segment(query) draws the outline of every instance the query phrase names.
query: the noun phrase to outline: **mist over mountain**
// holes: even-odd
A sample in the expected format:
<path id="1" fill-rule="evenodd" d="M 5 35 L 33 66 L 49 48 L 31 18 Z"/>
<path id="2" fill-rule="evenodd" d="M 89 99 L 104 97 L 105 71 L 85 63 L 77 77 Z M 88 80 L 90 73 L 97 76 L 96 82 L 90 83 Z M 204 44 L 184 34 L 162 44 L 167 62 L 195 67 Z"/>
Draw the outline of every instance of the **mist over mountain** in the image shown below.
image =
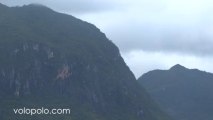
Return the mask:
<path id="1" fill-rule="evenodd" d="M 178 64 L 167 70 L 154 70 L 144 74 L 138 80 L 139 82 L 146 90 L 151 96 L 160 106 L 160 107 L 170 115 L 177 120 L 212 120 L 213 118 L 212 112 L 213 110 L 213 96 L 211 92 L 213 91 L 213 74 L 203 71 L 201 71 L 197 69 L 189 69 Z"/>
<path id="2" fill-rule="evenodd" d="M 69 15 L 58 13 L 42 5 L 27 5 L 20 7 L 10 7 L 0 4 L 0 92 L 0 119 L 4 120 L 8 119 L 35 120 L 41 119 L 50 120 L 126 120 L 167 120 L 168 118 L 164 113 L 160 111 L 156 105 L 149 97 L 149 96 L 137 82 L 133 74 L 125 63 L 119 52 L 118 48 L 97 28 L 93 25 Z M 41 116 L 37 115 L 33 116 L 14 115 L 12 108 L 31 107 L 35 108 L 40 107 L 55 108 L 60 107 L 71 108 L 71 115 L 51 115 Z"/>

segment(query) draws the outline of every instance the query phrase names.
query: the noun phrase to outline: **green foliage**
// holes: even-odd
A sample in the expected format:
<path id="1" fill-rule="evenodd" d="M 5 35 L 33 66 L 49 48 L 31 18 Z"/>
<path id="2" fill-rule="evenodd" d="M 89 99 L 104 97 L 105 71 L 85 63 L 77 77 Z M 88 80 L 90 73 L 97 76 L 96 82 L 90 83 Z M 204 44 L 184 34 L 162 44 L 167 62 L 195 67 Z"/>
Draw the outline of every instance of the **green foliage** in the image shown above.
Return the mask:
<path id="1" fill-rule="evenodd" d="M 171 68 L 172 69 L 166 70 L 157 70 L 151 71 L 145 74 L 139 78 L 139 82 L 147 91 L 150 95 L 158 104 L 161 108 L 163 110 L 166 112 L 175 119 L 178 120 L 182 119 L 187 120 L 199 120 L 203 119 L 208 120 L 212 120 L 213 118 L 211 112 L 213 109 L 213 96 L 210 92 L 213 90 L 212 85 L 213 87 L 213 74 L 202 71 L 200 71 L 196 69 L 188 69 L 180 65 L 176 65 Z"/>
<path id="2" fill-rule="evenodd" d="M 48 8 L 41 6 L 30 5 L 21 7 L 14 7 L 10 8 L 5 6 L 0 6 L 0 93 L 0 118 L 2 114 L 3 119 L 11 119 L 32 120 L 34 119 L 57 120 L 61 119 L 66 120 L 136 120 L 162 120 L 165 115 L 158 109 L 146 94 L 146 93 L 138 84 L 134 76 L 125 63 L 120 55 L 118 48 L 110 41 L 106 37 L 100 30 L 93 25 L 68 15 L 55 12 Z M 44 106 L 50 107 L 71 106 L 72 111 L 71 116 L 67 115 L 51 116 L 17 116 L 10 112 L 13 107 L 21 107 L 25 106 L 34 107 Z M 13 98 L 15 94 L 18 98 Z M 63 77 L 59 78 L 60 73 Z"/>

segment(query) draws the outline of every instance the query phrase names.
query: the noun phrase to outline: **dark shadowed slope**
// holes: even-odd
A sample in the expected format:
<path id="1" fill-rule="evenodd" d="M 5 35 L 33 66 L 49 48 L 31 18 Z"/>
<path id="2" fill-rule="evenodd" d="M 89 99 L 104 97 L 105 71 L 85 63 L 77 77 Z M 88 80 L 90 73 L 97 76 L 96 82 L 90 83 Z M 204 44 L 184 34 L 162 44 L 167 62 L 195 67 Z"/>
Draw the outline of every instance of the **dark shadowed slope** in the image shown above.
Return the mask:
<path id="1" fill-rule="evenodd" d="M 213 107 L 213 97 L 212 93 L 213 89 L 213 74 L 202 71 L 200 71 L 196 69 L 188 69 L 180 65 L 176 65 L 171 68 L 172 69 L 166 70 L 157 70 L 151 71 L 141 76 L 138 80 L 140 84 L 144 87 L 156 102 L 160 105 L 163 110 L 167 111 L 171 116 L 177 120 L 212 120 L 213 118 L 213 113 L 212 115 Z"/>
<path id="2" fill-rule="evenodd" d="M 100 30 L 93 25 L 68 15 L 58 13 L 46 7 L 39 5 L 29 5 L 21 7 L 8 7 L 0 4 L 0 119 L 5 120 L 13 119 L 28 120 L 36 120 L 40 119 L 51 120 L 165 120 L 164 115 L 157 108 L 138 84 L 134 76 L 125 63 L 120 55 L 118 48 L 110 41 L 106 37 Z M 37 115 L 33 116 L 21 115 L 14 115 L 12 108 L 18 108 L 22 107 L 36 107 L 59 108 L 67 107 L 71 108 L 71 115 Z"/>

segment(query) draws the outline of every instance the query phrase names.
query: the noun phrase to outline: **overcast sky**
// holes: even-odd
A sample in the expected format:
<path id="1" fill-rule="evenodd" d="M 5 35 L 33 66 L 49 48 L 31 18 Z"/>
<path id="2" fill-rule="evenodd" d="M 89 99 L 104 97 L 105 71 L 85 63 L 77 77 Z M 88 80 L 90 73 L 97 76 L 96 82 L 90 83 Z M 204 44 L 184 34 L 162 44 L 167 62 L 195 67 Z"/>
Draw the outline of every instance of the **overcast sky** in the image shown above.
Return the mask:
<path id="1" fill-rule="evenodd" d="M 207 71 L 213 72 L 213 63 L 212 65 L 213 57 L 213 1 L 209 0 L 116 0 L 51 0 L 0 0 L 0 2 L 10 6 L 37 3 L 43 4 L 57 11 L 73 15 L 94 24 L 104 32 L 110 40 L 112 40 L 120 49 L 122 55 L 132 71 L 133 71 L 136 77 L 140 76 L 144 73 L 154 69 L 167 69 L 178 63 L 190 68 L 196 68 Z"/>

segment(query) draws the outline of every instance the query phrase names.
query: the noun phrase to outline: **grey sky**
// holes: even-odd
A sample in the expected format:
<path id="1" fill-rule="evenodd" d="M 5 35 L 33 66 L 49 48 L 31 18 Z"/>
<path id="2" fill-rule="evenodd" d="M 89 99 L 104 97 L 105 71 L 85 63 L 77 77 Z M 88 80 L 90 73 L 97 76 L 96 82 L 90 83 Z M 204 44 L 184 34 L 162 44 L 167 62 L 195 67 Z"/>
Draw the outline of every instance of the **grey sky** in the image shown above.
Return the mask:
<path id="1" fill-rule="evenodd" d="M 62 12 L 67 12 L 75 14 L 81 14 L 93 12 L 99 12 L 107 10 L 115 9 L 115 5 L 116 3 L 115 1 L 113 5 L 110 1 L 96 0 L 0 0 L 1 2 L 6 4 L 10 6 L 19 6 L 24 4 L 28 4 L 37 3 L 42 4 L 54 9 L 55 10 Z"/>
<path id="2" fill-rule="evenodd" d="M 210 63 L 213 59 L 213 1 L 209 0 L 124 0 L 120 1 L 110 0 L 106 1 L 102 0 L 0 0 L 0 2 L 10 5 L 19 5 L 33 3 L 40 3 L 52 8 L 54 10 L 70 14 L 94 24 L 102 30 L 107 36 L 110 39 L 119 47 L 125 60 L 137 77 L 143 73 L 153 69 L 167 69 L 173 65 L 178 63 L 190 68 L 199 68 L 199 69 L 213 72 L 213 64 Z"/>

